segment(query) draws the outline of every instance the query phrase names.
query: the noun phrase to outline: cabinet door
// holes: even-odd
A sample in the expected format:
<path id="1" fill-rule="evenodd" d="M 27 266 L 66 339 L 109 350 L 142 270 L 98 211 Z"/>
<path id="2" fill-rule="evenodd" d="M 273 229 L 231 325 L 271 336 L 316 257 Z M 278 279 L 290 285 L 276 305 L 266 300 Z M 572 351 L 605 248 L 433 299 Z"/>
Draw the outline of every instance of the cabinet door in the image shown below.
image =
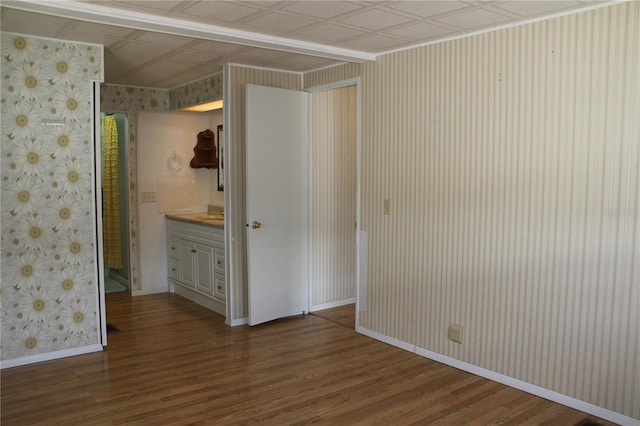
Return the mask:
<path id="1" fill-rule="evenodd" d="M 214 249 L 211 247 L 197 244 L 195 247 L 196 251 L 196 262 L 197 274 L 196 289 L 206 294 L 213 295 L 214 291 L 213 273 L 214 267 Z"/>
<path id="2" fill-rule="evenodd" d="M 181 264 L 180 282 L 190 287 L 195 288 L 196 278 L 196 244 L 187 241 L 179 240 L 178 246 L 179 248 Z"/>

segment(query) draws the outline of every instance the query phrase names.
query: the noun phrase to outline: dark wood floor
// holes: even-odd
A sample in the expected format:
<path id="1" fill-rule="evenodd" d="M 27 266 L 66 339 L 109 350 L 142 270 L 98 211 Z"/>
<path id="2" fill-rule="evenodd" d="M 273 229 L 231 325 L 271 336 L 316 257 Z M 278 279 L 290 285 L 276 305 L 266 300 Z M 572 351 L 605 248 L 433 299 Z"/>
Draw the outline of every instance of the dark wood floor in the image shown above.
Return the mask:
<path id="1" fill-rule="evenodd" d="M 349 304 L 333 308 L 312 312 L 311 315 L 315 315 L 327 320 L 351 329 L 355 330 L 355 304 Z"/>
<path id="2" fill-rule="evenodd" d="M 286 319 L 255 327 L 227 327 L 220 316 L 176 295 L 161 294 L 136 297 L 116 293 L 108 295 L 108 322 L 120 331 L 109 332 L 109 346 L 103 352 L 7 369 L 1 372 L 1 425 L 237 425 L 241 424 L 292 425 L 316 423 L 334 425 L 406 425 L 410 424 L 473 425 L 575 425 L 590 417 L 583 413 L 429 360 L 358 334 L 353 330 L 315 315 Z M 601 424 L 612 424 L 594 418 Z"/>

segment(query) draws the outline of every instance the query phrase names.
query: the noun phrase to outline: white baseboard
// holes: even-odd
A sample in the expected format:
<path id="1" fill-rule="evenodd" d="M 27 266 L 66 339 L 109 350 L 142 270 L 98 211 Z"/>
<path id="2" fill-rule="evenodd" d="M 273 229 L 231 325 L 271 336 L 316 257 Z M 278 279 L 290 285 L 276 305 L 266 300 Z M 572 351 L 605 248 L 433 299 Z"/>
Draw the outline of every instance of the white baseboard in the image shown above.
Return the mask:
<path id="1" fill-rule="evenodd" d="M 353 304 L 356 302 L 356 297 L 333 302 L 310 306 L 310 312 L 313 312 L 328 309 L 342 306 L 346 305 Z"/>
<path id="2" fill-rule="evenodd" d="M 132 296 L 148 295 L 153 294 L 166 293 L 168 292 L 168 288 L 164 287 L 165 288 L 153 288 L 137 290 L 133 290 L 132 292 Z"/>
<path id="3" fill-rule="evenodd" d="M 407 351 L 415 353 L 415 346 L 403 341 L 378 333 L 360 326 L 356 326 L 356 330 L 357 332 L 367 336 Z"/>
<path id="4" fill-rule="evenodd" d="M 624 426 L 640 426 L 640 420 L 632 418 L 596 405 L 542 387 L 462 361 L 408 343 L 376 332 L 357 325 L 356 331 L 367 336 L 418 355 L 503 384 L 575 409 Z"/>
<path id="5" fill-rule="evenodd" d="M 249 319 L 247 318 L 242 318 L 230 320 L 227 318 L 224 323 L 232 327 L 244 325 L 246 325 L 249 323 Z"/>
<path id="6" fill-rule="evenodd" d="M 103 350 L 102 345 L 98 344 L 85 346 L 40 354 L 13 359 L 0 361 L 0 369 L 8 368 L 57 359 L 90 353 L 95 352 L 99 352 Z"/>

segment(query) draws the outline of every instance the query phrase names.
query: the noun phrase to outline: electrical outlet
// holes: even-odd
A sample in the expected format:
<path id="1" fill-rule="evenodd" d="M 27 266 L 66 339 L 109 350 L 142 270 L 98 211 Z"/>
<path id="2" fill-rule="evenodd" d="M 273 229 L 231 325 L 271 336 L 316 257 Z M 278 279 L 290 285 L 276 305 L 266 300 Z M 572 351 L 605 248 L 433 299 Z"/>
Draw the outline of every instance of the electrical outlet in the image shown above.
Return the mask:
<path id="1" fill-rule="evenodd" d="M 142 192 L 141 195 L 141 199 L 142 203 L 152 203 L 156 202 L 156 192 Z"/>
<path id="2" fill-rule="evenodd" d="M 384 202 L 384 206 L 383 211 L 384 209 L 384 215 L 390 215 L 391 213 L 391 200 L 389 199 L 385 199 Z"/>
<path id="3" fill-rule="evenodd" d="M 462 343 L 463 339 L 463 326 L 459 324 L 450 324 L 448 332 L 449 339 L 454 342 L 458 343 Z"/>

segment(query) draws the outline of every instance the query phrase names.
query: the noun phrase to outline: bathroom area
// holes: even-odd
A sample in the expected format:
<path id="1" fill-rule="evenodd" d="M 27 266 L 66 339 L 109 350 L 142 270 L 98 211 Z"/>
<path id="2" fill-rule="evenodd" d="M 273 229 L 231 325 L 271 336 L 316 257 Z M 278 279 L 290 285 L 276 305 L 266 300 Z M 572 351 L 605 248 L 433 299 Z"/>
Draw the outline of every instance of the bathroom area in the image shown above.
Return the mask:
<path id="1" fill-rule="evenodd" d="M 128 168 L 129 122 L 127 113 L 115 112 L 101 112 L 100 116 L 101 122 L 102 186 L 102 217 L 105 293 L 130 292 L 129 232 L 129 201 Z"/>

